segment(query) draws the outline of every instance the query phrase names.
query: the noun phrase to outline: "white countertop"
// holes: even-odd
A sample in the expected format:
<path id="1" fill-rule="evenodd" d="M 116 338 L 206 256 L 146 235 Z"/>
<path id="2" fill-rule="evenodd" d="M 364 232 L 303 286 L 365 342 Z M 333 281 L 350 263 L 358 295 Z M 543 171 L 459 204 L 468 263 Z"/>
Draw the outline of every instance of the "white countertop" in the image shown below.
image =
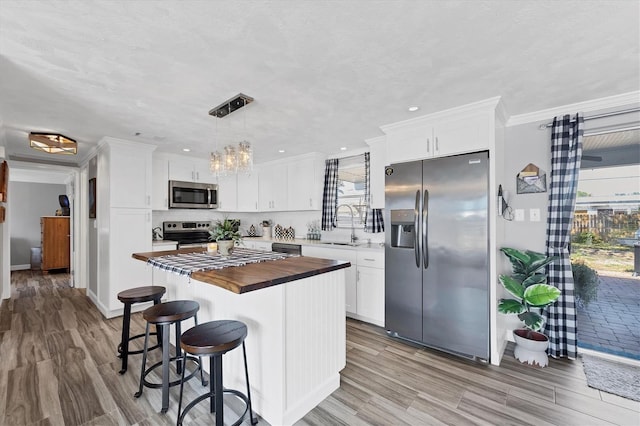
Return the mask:
<path id="1" fill-rule="evenodd" d="M 265 239 L 262 237 L 243 237 L 243 240 L 254 241 L 276 242 L 281 243 L 298 244 L 304 246 L 311 246 L 331 248 L 332 249 L 361 250 L 384 251 L 384 243 L 368 243 L 364 241 L 356 242 L 356 245 L 334 244 L 329 244 L 334 240 L 309 240 L 301 238 L 297 238 L 292 240 L 274 239 L 275 238 Z"/>

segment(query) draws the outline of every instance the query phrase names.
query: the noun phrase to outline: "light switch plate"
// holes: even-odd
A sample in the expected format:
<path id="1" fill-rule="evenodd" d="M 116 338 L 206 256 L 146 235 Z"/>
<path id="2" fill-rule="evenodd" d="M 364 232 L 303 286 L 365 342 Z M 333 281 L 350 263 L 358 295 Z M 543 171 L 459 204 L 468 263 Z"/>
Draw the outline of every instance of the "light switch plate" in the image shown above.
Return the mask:
<path id="1" fill-rule="evenodd" d="M 525 217 L 525 213 L 524 209 L 515 209 L 515 221 L 522 222 L 520 221 L 524 221 Z"/>
<path id="2" fill-rule="evenodd" d="M 540 220 L 540 209 L 530 209 L 530 221 L 533 222 L 539 222 Z"/>

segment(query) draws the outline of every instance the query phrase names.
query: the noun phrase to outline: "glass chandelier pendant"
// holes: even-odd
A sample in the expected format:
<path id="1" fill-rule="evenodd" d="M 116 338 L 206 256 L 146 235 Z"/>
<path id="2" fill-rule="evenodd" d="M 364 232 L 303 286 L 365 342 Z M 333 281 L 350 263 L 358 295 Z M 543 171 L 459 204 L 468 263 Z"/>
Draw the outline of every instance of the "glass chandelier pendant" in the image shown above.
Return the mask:
<path id="1" fill-rule="evenodd" d="M 236 173 L 238 165 L 237 160 L 236 147 L 229 145 L 224 148 L 223 167 L 225 173 Z"/>
<path id="2" fill-rule="evenodd" d="M 250 142 L 244 141 L 239 143 L 237 160 L 237 168 L 238 172 L 243 172 L 248 173 L 252 171 L 253 165 L 253 154 Z"/>
<path id="3" fill-rule="evenodd" d="M 219 151 L 216 151 L 211 153 L 210 160 L 210 172 L 216 176 L 216 177 L 221 175 L 224 173 L 223 166 L 222 156 Z"/>

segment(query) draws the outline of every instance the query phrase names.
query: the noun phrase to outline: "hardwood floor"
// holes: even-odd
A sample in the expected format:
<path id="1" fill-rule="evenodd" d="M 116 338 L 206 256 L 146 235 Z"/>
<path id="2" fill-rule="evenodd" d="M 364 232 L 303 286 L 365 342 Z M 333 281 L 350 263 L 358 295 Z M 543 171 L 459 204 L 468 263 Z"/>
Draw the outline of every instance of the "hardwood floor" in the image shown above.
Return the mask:
<path id="1" fill-rule="evenodd" d="M 581 361 L 551 360 L 548 368 L 540 369 L 521 364 L 507 352 L 500 367 L 480 365 L 426 349 L 408 345 L 389 338 L 381 328 L 349 319 L 347 323 L 347 367 L 342 371 L 341 387 L 300 421 L 297 425 L 377 425 L 408 424 L 412 425 L 469 424 L 640 425 L 640 404 L 587 387 Z M 119 376 L 120 361 L 116 356 L 116 348 L 120 338 L 121 318 L 105 319 L 85 296 L 84 290 L 69 288 L 67 274 L 42 274 L 29 271 L 12 272 L 12 298 L 0 304 L 0 425 L 139 425 L 175 424 L 179 388 L 172 388 L 169 413 L 160 415 L 160 389 L 146 389 L 140 399 L 132 398 L 137 386 L 141 355 L 130 356 L 128 373 Z M 186 418 L 185 424 L 213 424 L 214 420 L 203 405 L 198 405 Z M 188 401 L 204 391 L 202 386 L 194 379 L 185 386 Z M 145 330 L 140 313 L 132 315 L 132 334 Z M 227 425 L 234 421 L 234 413 L 226 410 Z M 230 398 L 228 407 L 237 410 L 239 405 Z M 153 351 L 152 361 L 159 359 L 159 352 Z"/>

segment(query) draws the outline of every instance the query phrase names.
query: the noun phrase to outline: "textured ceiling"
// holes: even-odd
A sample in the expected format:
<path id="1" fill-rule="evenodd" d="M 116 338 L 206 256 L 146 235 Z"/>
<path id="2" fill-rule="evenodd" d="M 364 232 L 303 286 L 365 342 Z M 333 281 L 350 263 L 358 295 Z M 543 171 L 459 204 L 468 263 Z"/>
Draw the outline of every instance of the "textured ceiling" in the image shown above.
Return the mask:
<path id="1" fill-rule="evenodd" d="M 500 95 L 511 115 L 640 90 L 640 1 L 386 1 L 364 0 L 326 1 L 0 1 L 0 119 L 5 129 L 7 154 L 37 156 L 27 147 L 26 134 L 30 131 L 54 131 L 80 141 L 79 161 L 104 136 L 157 144 L 159 151 L 178 152 L 188 146 L 196 156 L 205 156 L 213 149 L 245 138 L 253 143 L 257 163 L 281 156 L 314 151 L 335 154 L 342 145 L 354 150 L 365 146 L 364 140 L 381 134 L 378 126 Z M 207 115 L 209 109 L 240 92 L 256 98 L 254 103 L 222 120 Z M 409 105 L 421 105 L 417 114 L 406 111 Z"/>

